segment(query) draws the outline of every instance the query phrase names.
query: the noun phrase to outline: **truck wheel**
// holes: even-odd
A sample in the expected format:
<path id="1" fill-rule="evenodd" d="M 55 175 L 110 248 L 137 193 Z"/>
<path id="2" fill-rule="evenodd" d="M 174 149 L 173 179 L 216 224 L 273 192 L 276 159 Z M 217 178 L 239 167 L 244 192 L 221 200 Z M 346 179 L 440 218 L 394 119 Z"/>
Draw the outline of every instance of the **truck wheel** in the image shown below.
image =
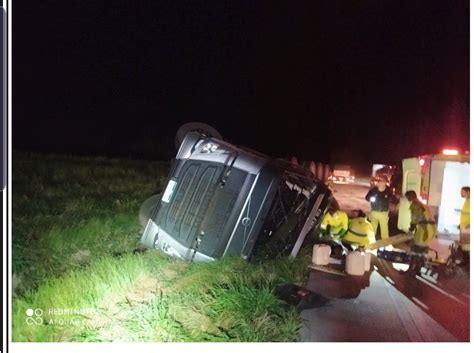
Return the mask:
<path id="1" fill-rule="evenodd" d="M 140 208 L 139 213 L 139 220 L 141 228 L 142 233 L 143 232 L 153 211 L 157 205 L 160 201 L 162 196 L 161 192 L 160 194 L 157 194 L 153 195 L 144 201 Z"/>

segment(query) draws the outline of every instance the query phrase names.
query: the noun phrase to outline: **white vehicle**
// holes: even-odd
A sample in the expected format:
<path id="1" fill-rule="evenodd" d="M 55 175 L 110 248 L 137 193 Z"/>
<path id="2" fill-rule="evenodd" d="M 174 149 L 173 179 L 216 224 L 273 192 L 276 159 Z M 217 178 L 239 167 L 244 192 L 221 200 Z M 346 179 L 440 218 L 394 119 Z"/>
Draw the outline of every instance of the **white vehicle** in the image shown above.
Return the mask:
<path id="1" fill-rule="evenodd" d="M 353 169 L 349 166 L 345 165 L 335 165 L 333 171 L 333 172 L 329 178 L 329 180 L 335 183 L 343 184 L 354 183 L 354 173 Z"/>
<path id="2" fill-rule="evenodd" d="M 455 150 L 443 150 L 443 154 L 425 155 L 413 158 L 403 159 L 402 164 L 403 179 L 402 186 L 402 196 L 409 190 L 415 191 L 422 202 L 430 207 L 432 214 L 436 221 L 437 225 L 438 235 L 447 236 L 451 238 L 455 238 L 459 236 L 459 231 L 458 227 L 460 219 L 460 214 L 459 210 L 462 206 L 464 201 L 459 192 L 463 186 L 469 186 L 470 160 L 469 153 L 464 154 L 460 154 Z M 404 197 L 402 197 L 399 205 L 398 228 L 404 231 L 408 231 L 410 224 L 410 220 L 409 201 Z"/>

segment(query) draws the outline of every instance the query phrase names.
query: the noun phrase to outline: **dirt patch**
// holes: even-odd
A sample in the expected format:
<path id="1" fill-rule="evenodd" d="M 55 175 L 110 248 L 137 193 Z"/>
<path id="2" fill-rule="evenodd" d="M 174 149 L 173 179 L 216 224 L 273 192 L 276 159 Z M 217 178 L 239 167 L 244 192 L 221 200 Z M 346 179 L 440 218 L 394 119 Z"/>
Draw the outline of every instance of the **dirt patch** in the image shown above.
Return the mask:
<path id="1" fill-rule="evenodd" d="M 162 288 L 158 279 L 148 274 L 143 274 L 135 279 L 133 283 L 128 289 L 126 293 L 116 293 L 107 297 L 107 301 L 104 304 L 85 324 L 85 328 L 98 330 L 100 340 L 107 341 L 129 341 L 133 336 L 125 324 L 133 315 L 133 312 L 137 306 L 150 302 L 156 295 L 161 295 Z"/>
<path id="2" fill-rule="evenodd" d="M 215 325 L 209 316 L 201 313 L 193 308 L 186 308 L 186 309 L 174 311 L 173 318 L 189 331 L 200 332 L 207 332 L 213 334 L 220 334 L 221 330 Z"/>
<path id="3" fill-rule="evenodd" d="M 135 281 L 133 285 L 129 290 L 126 295 L 126 299 L 130 306 L 133 306 L 138 303 L 144 303 L 149 302 L 152 298 L 158 294 L 163 291 L 163 289 L 158 279 L 153 277 L 149 275 L 142 275 Z"/>
<path id="4" fill-rule="evenodd" d="M 178 275 L 178 271 L 172 269 L 166 268 L 162 270 L 161 273 L 167 280 L 173 279 Z"/>

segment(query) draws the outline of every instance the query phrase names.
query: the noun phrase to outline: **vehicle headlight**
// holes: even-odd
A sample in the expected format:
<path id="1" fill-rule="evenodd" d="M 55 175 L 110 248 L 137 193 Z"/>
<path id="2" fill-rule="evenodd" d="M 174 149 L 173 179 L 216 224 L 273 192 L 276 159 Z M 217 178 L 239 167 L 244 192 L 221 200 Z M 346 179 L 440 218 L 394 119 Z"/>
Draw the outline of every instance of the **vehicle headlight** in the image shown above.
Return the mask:
<path id="1" fill-rule="evenodd" d="M 217 144 L 211 143 L 206 143 L 202 148 L 200 152 L 203 153 L 211 153 L 215 152 L 218 148 L 219 146 Z"/>

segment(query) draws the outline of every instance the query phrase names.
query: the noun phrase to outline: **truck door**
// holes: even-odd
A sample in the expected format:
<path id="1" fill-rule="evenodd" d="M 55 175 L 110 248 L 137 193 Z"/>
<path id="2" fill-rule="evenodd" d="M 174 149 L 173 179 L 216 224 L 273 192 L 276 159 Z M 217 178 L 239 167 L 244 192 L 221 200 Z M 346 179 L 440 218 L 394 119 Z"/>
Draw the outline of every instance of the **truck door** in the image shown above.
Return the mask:
<path id="1" fill-rule="evenodd" d="M 402 185 L 402 196 L 404 195 L 406 191 L 412 190 L 419 194 L 421 185 L 421 177 L 419 159 L 417 158 L 411 158 L 407 159 L 404 159 L 402 163 L 403 180 Z M 404 231 L 408 231 L 410 226 L 411 216 L 409 208 L 410 205 L 407 199 L 404 197 L 401 197 L 399 206 L 398 223 L 398 228 Z"/>

